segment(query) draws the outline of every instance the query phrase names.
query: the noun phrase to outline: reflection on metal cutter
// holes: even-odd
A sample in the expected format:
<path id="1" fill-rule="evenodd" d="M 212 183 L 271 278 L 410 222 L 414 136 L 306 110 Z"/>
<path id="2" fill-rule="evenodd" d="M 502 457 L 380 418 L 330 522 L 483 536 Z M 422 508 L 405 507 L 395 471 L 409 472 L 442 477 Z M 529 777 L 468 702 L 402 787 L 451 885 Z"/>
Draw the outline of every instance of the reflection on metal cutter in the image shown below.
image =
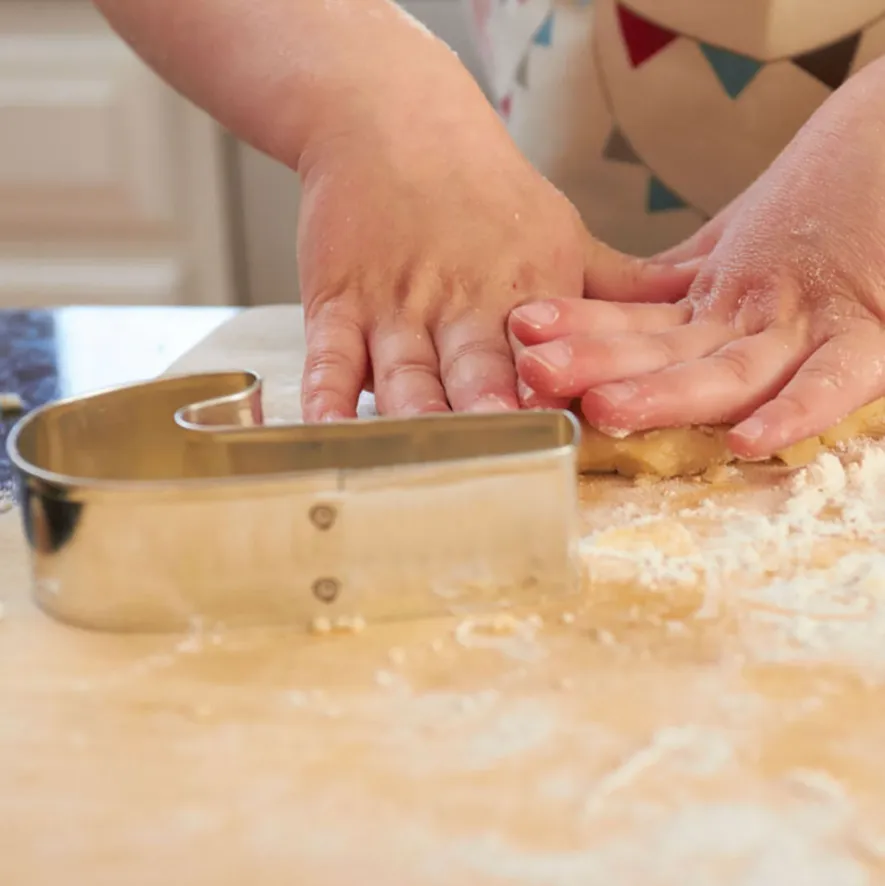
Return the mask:
<path id="1" fill-rule="evenodd" d="M 50 404 L 22 418 L 11 433 L 7 449 L 16 471 L 24 524 L 31 550 L 36 601 L 53 617 L 88 628 L 123 631 L 172 631 L 198 624 L 307 626 L 316 617 L 360 616 L 369 621 L 425 617 L 454 612 L 473 612 L 578 590 L 578 498 L 576 472 L 579 427 L 570 413 L 555 411 L 440 415 L 410 419 L 378 419 L 319 425 L 264 425 L 259 376 L 246 370 L 170 377 Z"/>

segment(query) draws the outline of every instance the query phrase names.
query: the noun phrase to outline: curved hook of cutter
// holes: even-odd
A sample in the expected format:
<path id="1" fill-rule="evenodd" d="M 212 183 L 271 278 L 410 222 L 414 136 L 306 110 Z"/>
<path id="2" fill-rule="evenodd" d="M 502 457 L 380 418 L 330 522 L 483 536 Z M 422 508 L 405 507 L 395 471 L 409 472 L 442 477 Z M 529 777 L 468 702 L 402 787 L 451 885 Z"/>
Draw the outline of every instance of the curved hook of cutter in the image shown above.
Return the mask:
<path id="1" fill-rule="evenodd" d="M 241 390 L 184 406 L 175 412 L 175 423 L 184 429 L 193 431 L 234 429 L 261 426 L 264 422 L 262 403 L 262 381 L 258 374 L 249 370 L 245 370 L 240 373 L 242 377 L 243 386 Z"/>
<path id="2" fill-rule="evenodd" d="M 167 377 L 49 404 L 22 418 L 7 442 L 16 473 L 23 526 L 30 544 L 34 598 L 45 611 L 64 622 L 102 630 L 183 630 L 195 619 L 228 624 L 309 624 L 314 617 L 362 616 L 376 621 L 449 613 L 452 599 L 438 589 L 455 589 L 480 607 L 506 589 L 509 600 L 578 589 L 576 449 L 580 427 L 571 413 L 523 411 L 498 415 L 458 414 L 313 425 L 262 425 L 261 380 L 255 372 L 229 371 Z"/>
<path id="3" fill-rule="evenodd" d="M 111 388 L 84 396 L 55 401 L 28 413 L 13 427 L 6 444 L 10 460 L 24 482 L 50 483 L 58 495 L 63 490 L 68 494 L 102 483 L 166 481 L 190 475 L 194 471 L 202 477 L 211 472 L 208 464 L 201 469 L 194 458 L 187 471 L 182 466 L 183 453 L 203 443 L 209 446 L 215 438 L 212 432 L 233 431 L 262 425 L 261 378 L 252 371 L 226 371 L 164 377 L 154 380 Z"/>

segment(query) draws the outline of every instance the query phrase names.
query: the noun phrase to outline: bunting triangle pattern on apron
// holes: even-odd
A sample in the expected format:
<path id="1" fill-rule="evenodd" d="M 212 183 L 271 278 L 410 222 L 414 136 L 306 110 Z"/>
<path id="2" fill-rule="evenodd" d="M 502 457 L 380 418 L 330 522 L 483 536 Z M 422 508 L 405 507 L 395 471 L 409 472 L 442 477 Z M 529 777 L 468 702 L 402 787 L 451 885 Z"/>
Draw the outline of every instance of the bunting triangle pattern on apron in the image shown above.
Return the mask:
<path id="1" fill-rule="evenodd" d="M 573 201 L 592 232 L 618 248 L 638 254 L 652 254 L 688 236 L 750 185 L 770 164 L 815 110 L 853 73 L 885 53 L 885 0 L 628 0 L 469 0 L 480 44 L 490 47 L 484 54 L 498 106 L 518 144 L 535 166 Z"/>

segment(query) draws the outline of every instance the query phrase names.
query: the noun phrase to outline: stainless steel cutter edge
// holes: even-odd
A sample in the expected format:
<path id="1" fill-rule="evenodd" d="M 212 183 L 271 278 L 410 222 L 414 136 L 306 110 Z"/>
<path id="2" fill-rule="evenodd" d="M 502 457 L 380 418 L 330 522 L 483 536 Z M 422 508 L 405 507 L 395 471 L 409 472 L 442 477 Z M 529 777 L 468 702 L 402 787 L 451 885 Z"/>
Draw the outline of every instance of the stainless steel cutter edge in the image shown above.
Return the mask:
<path id="1" fill-rule="evenodd" d="M 173 376 L 48 404 L 18 421 L 7 446 L 17 474 L 24 526 L 31 547 L 36 600 L 53 616 L 88 627 L 115 630 L 177 630 L 202 620 L 230 624 L 306 624 L 320 616 L 359 615 L 368 620 L 439 615 L 457 606 L 496 606 L 509 599 L 576 589 L 578 423 L 566 412 L 439 416 L 405 420 L 383 418 L 330 425 L 263 425 L 260 376 L 244 371 Z"/>

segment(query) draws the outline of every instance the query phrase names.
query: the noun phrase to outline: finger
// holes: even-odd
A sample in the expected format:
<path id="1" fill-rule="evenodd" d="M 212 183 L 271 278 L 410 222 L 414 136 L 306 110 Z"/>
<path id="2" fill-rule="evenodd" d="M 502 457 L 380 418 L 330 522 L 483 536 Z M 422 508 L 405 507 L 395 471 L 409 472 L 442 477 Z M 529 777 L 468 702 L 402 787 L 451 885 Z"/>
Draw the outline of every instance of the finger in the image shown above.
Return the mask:
<path id="1" fill-rule="evenodd" d="M 700 266 L 700 260 L 679 264 L 656 263 L 622 254 L 588 235 L 585 245 L 585 274 L 584 297 L 616 302 L 674 302 L 684 297 Z"/>
<path id="2" fill-rule="evenodd" d="M 521 406 L 527 409 L 549 409 L 560 410 L 569 408 L 572 402 L 573 398 L 565 397 L 561 398 L 541 396 L 522 382 L 518 380 L 517 385 L 517 393 L 519 402 Z"/>
<path id="3" fill-rule="evenodd" d="M 743 418 L 778 392 L 796 372 L 807 353 L 807 349 L 796 329 L 774 328 L 759 334 L 731 341 L 707 356 L 613 385 L 604 385 L 587 392 L 582 401 L 582 410 L 590 423 L 634 431 L 656 428 L 719 423 Z"/>
<path id="4" fill-rule="evenodd" d="M 885 389 L 885 367 L 882 356 L 885 351 L 885 335 L 878 332 L 862 337 L 845 333 L 827 341 L 804 362 L 791 380 L 776 397 L 763 405 L 730 432 L 728 439 L 730 447 L 738 456 L 750 458 L 768 456 L 795 443 L 824 432 L 836 424 L 848 414 L 879 397 Z"/>
<path id="5" fill-rule="evenodd" d="M 718 217 L 705 224 L 694 234 L 682 242 L 651 257 L 652 262 L 665 264 L 676 265 L 688 262 L 696 261 L 709 255 L 718 243 L 724 226 Z"/>
<path id="6" fill-rule="evenodd" d="M 683 324 L 691 317 L 691 308 L 688 303 L 668 304 L 622 304 L 586 299 L 553 299 L 528 303 L 514 309 L 509 316 L 509 330 L 520 343 L 527 346 L 538 344 L 570 334 L 598 335 L 628 332 L 656 332 Z"/>
<path id="7" fill-rule="evenodd" d="M 527 409 L 567 409 L 571 401 L 565 398 L 553 398 L 540 396 L 517 378 L 517 399 L 520 406 Z M 513 356 L 514 364 L 525 347 L 515 334 L 510 323 L 507 325 L 507 339 Z"/>
<path id="8" fill-rule="evenodd" d="M 742 201 L 742 194 L 730 203 L 712 219 L 708 221 L 692 235 L 685 240 L 671 248 L 658 253 L 652 257 L 651 261 L 672 264 L 677 264 L 698 259 L 709 255 L 718 243 L 726 226 L 738 212 Z"/>
<path id="9" fill-rule="evenodd" d="M 563 397 L 581 397 L 589 388 L 663 369 L 668 366 L 703 357 L 721 347 L 737 335 L 732 328 L 723 324 L 690 324 L 655 334 L 627 333 L 603 337 L 580 335 L 566 336 L 554 341 L 525 349 L 517 359 L 519 379 L 542 396 Z"/>
<path id="10" fill-rule="evenodd" d="M 486 324 L 468 318 L 441 325 L 436 334 L 436 342 L 439 353 L 441 375 L 446 394 L 453 409 L 457 411 L 506 411 L 520 408 L 516 390 L 516 374 L 513 355 L 503 323 L 499 325 Z"/>
<path id="11" fill-rule="evenodd" d="M 370 336 L 369 345 L 372 362 L 373 384 L 377 409 L 380 415 L 405 416 L 449 411 L 449 405 L 440 378 L 439 361 L 429 330 L 420 326 L 400 324 L 378 327 Z"/>
<path id="12" fill-rule="evenodd" d="M 358 398 L 368 369 L 368 353 L 364 333 L 353 319 L 330 311 L 326 311 L 308 320 L 305 331 L 307 348 L 301 391 L 302 414 L 305 422 L 332 421 L 355 417 Z"/>

